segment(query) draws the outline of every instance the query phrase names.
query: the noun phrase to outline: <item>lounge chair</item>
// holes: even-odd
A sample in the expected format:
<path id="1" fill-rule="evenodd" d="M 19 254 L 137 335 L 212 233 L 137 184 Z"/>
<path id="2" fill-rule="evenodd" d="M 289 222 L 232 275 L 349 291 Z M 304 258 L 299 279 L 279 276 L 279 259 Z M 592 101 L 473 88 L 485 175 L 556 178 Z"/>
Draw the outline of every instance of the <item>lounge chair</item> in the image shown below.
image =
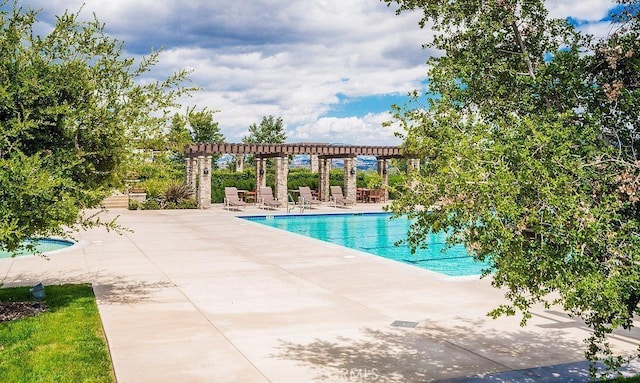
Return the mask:
<path id="1" fill-rule="evenodd" d="M 282 203 L 273 197 L 273 195 L 271 187 L 260 187 L 259 192 L 259 197 L 260 207 L 263 208 L 276 209 L 282 206 Z"/>
<path id="2" fill-rule="evenodd" d="M 334 203 L 334 207 L 347 207 L 350 205 L 355 205 L 356 201 L 351 199 L 345 198 L 343 195 L 342 190 L 340 186 L 330 186 L 331 196 Z"/>
<path id="3" fill-rule="evenodd" d="M 225 209 L 231 209 L 238 210 L 242 207 L 246 206 L 246 202 L 243 201 L 239 198 L 237 188 L 235 187 L 225 187 L 225 191 L 224 206 Z"/>
<path id="4" fill-rule="evenodd" d="M 311 209 L 314 205 L 319 206 L 321 205 L 321 201 L 317 200 L 318 199 L 313 198 L 310 187 L 299 187 L 300 201 L 304 207 Z"/>

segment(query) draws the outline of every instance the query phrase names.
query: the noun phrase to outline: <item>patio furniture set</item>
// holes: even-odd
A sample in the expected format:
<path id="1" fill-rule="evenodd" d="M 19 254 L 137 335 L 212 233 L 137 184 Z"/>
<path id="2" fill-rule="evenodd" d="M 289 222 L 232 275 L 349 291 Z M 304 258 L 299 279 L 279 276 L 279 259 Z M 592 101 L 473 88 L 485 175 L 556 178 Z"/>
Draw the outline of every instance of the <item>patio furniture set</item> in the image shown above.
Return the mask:
<path id="1" fill-rule="evenodd" d="M 225 187 L 224 209 L 237 210 L 246 207 L 248 203 L 256 204 L 261 208 L 274 210 L 286 206 L 289 213 L 297 207 L 302 213 L 306 209 L 311 209 L 315 206 L 320 206 L 321 202 L 309 187 L 300 187 L 296 190 L 289 190 L 288 199 L 286 203 L 275 198 L 271 187 L 266 186 L 259 188 L 257 192 L 244 190 L 240 190 L 235 187 Z M 331 199 L 330 199 L 332 206 L 347 208 L 359 202 L 379 202 L 384 201 L 384 190 L 380 189 L 373 189 L 357 188 L 356 201 L 345 197 L 340 186 L 330 186 Z"/>

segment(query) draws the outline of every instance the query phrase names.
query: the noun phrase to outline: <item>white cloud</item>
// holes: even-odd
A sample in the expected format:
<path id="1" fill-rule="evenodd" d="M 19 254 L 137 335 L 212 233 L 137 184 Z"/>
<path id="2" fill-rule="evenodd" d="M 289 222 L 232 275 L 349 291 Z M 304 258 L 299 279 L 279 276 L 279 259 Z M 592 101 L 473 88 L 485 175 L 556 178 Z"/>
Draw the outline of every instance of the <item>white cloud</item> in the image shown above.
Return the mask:
<path id="1" fill-rule="evenodd" d="M 294 142 L 318 142 L 363 145 L 398 145 L 401 141 L 394 136 L 394 130 L 398 128 L 387 127 L 383 127 L 382 123 L 389 120 L 391 116 L 387 113 L 369 114 L 361 118 L 352 117 L 346 118 L 335 118 L 333 117 L 321 118 L 314 122 L 300 126 L 290 132 L 289 141 Z"/>
<path id="2" fill-rule="evenodd" d="M 553 0 L 545 2 L 551 16 L 557 18 L 563 18 L 572 17 L 580 20 L 591 21 L 598 21 L 604 18 L 608 15 L 608 11 L 615 5 L 613 1 L 609 0 Z"/>
<path id="3" fill-rule="evenodd" d="M 605 37 L 609 35 L 614 29 L 614 25 L 610 22 L 598 22 L 590 23 L 583 25 L 579 28 L 581 32 L 592 35 L 596 37 Z"/>

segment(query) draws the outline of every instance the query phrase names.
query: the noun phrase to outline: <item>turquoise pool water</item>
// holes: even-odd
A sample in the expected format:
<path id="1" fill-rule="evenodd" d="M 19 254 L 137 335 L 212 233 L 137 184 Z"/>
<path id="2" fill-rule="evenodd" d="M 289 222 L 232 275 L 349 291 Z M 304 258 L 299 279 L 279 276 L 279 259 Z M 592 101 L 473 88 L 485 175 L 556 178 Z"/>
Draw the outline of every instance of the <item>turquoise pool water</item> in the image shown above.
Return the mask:
<path id="1" fill-rule="evenodd" d="M 248 220 L 358 250 L 427 269 L 450 276 L 462 276 L 479 275 L 486 264 L 475 261 L 467 252 L 463 245 L 458 245 L 447 248 L 444 233 L 433 233 L 427 239 L 428 249 L 417 249 L 416 254 L 411 254 L 409 246 L 396 246 L 395 242 L 405 239 L 411 222 L 406 218 L 391 219 L 391 213 L 360 213 L 358 214 L 294 215 L 282 216 L 254 216 L 240 217 Z"/>
<path id="2" fill-rule="evenodd" d="M 44 253 L 62 249 L 73 245 L 75 243 L 67 240 L 47 238 L 39 239 L 38 238 L 36 248 L 39 252 Z M 3 251 L 0 251 L 0 258 L 7 258 L 11 257 L 11 253 Z M 32 254 L 32 252 L 27 251 L 23 251 L 16 254 L 17 256 L 24 255 Z"/>

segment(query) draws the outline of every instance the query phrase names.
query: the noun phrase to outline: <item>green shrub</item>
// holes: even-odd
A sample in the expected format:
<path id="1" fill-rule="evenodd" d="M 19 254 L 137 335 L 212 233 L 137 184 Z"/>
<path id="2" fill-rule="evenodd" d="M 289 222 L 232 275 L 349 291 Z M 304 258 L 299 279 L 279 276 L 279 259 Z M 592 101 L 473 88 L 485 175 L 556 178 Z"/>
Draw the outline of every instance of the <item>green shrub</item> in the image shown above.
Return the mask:
<path id="1" fill-rule="evenodd" d="M 152 159 L 150 158 L 148 153 L 138 160 L 136 164 L 132 166 L 133 170 L 140 180 L 144 181 L 154 179 L 176 180 L 184 176 L 184 161 L 182 157 L 173 157 L 169 152 L 154 154 Z"/>
<path id="2" fill-rule="evenodd" d="M 256 185 L 255 180 L 255 173 L 254 169 L 248 169 L 239 173 L 224 169 L 216 170 L 211 174 L 211 198 L 213 203 L 220 203 L 224 201 L 224 188 L 230 186 L 234 186 L 241 190 L 254 190 Z M 267 184 L 269 184 L 269 176 L 267 179 Z M 273 183 L 273 176 L 271 176 L 272 180 Z"/>
<path id="3" fill-rule="evenodd" d="M 331 186 L 343 186 L 344 184 L 344 169 L 335 168 L 330 171 L 329 178 L 329 182 Z"/>
<path id="4" fill-rule="evenodd" d="M 157 199 L 153 198 L 149 199 L 148 199 L 143 203 L 142 204 L 142 209 L 145 210 L 158 210 L 162 208 L 160 203 Z"/>
<path id="5" fill-rule="evenodd" d="M 316 190 L 318 189 L 319 181 L 318 173 L 312 173 L 309 169 L 303 168 L 296 169 L 291 169 L 288 176 L 288 183 L 287 187 L 292 190 L 297 189 L 301 186 L 306 186 Z"/>
<path id="6" fill-rule="evenodd" d="M 377 189 L 382 187 L 383 185 L 383 179 L 381 175 L 380 175 L 375 171 L 368 171 L 363 173 L 363 177 L 364 183 L 365 183 L 367 188 L 373 189 Z"/>
<path id="7" fill-rule="evenodd" d="M 142 182 L 140 186 L 146 190 L 147 195 L 147 199 L 151 199 L 160 198 L 163 194 L 169 187 L 171 185 L 176 183 L 176 180 L 157 178 L 159 179 L 148 179 Z"/>
<path id="8" fill-rule="evenodd" d="M 171 203 L 176 204 L 181 200 L 191 197 L 194 193 L 194 191 L 189 185 L 182 183 L 171 183 L 165 190 L 162 194 L 161 198 L 165 204 Z"/>
<path id="9" fill-rule="evenodd" d="M 211 174 L 212 190 L 212 196 L 211 198 L 213 203 L 220 203 L 224 201 L 224 187 L 233 186 L 240 190 L 255 190 L 256 185 L 255 169 L 251 168 L 239 173 L 224 169 L 216 170 Z M 290 169 L 288 176 L 288 189 L 297 189 L 301 186 L 306 186 L 317 190 L 319 182 L 318 173 L 314 173 L 305 168 L 299 168 L 295 169 Z M 342 185 L 344 177 L 342 169 L 333 169 L 330 174 L 330 185 Z M 272 169 L 267 169 L 266 185 L 273 188 L 275 185 L 275 176 Z"/>
<path id="10" fill-rule="evenodd" d="M 178 209 L 198 209 L 197 202 L 194 198 L 187 198 L 181 200 L 177 202 L 176 207 Z"/>
<path id="11" fill-rule="evenodd" d="M 400 192 L 404 191 L 406 188 L 406 175 L 400 173 L 388 174 L 388 181 L 389 199 L 395 199 L 399 196 Z"/>
<path id="12" fill-rule="evenodd" d="M 138 200 L 129 199 L 128 209 L 131 210 L 138 210 L 140 207 L 140 202 L 136 201 Z"/>
<path id="13" fill-rule="evenodd" d="M 214 170 L 211 175 L 212 190 L 211 191 L 211 198 L 213 203 L 222 203 L 224 200 L 224 188 L 228 186 L 234 186 L 241 190 L 254 190 L 256 185 L 255 181 L 255 171 L 252 167 L 240 173 L 225 169 Z M 302 186 L 307 186 L 318 191 L 319 180 L 318 173 L 314 173 L 306 168 L 297 168 L 295 169 L 290 169 L 288 176 L 288 189 L 294 190 Z M 371 185 L 377 185 L 381 183 L 381 178 L 376 171 L 370 170 L 357 172 L 356 179 L 357 187 L 365 188 Z M 389 186 L 390 198 L 394 198 L 398 191 L 404 189 L 405 176 L 397 172 L 394 173 L 390 171 L 388 176 Z M 334 185 L 343 186 L 344 182 L 344 170 L 340 168 L 335 168 L 330 171 L 329 178 L 329 185 Z M 273 169 L 269 169 L 267 175 L 266 184 L 273 188 L 275 185 L 275 177 L 273 173 Z"/>
<path id="14" fill-rule="evenodd" d="M 134 200 L 129 200 L 129 210 L 135 210 L 139 209 L 148 210 L 171 209 L 193 209 L 197 208 L 197 203 L 193 196 L 194 192 L 189 185 L 174 182 L 167 185 L 166 189 L 160 192 L 158 191 L 165 182 L 167 180 L 147 180 L 147 182 L 151 181 L 154 189 L 154 194 L 159 194 L 159 197 L 148 197 L 144 204 Z"/>

